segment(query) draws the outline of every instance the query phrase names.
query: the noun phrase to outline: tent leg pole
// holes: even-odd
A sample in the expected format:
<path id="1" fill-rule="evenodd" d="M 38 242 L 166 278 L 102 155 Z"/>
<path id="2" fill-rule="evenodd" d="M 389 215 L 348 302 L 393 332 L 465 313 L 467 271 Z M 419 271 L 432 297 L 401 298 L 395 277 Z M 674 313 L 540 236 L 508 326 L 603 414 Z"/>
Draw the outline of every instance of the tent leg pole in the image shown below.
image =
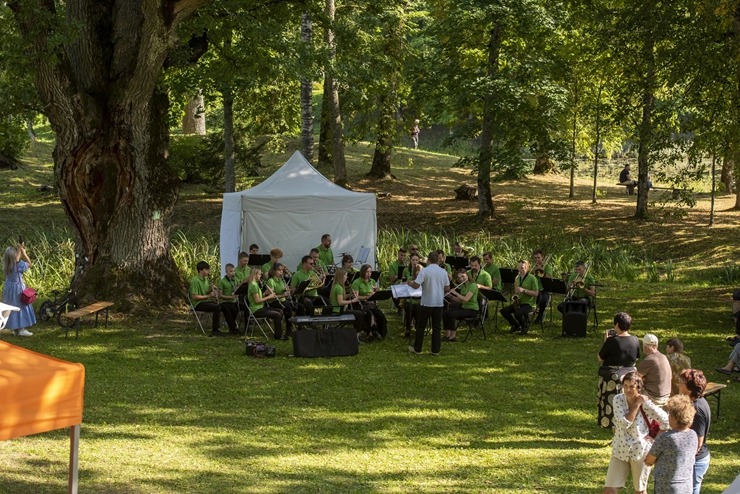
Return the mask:
<path id="1" fill-rule="evenodd" d="M 68 490 L 68 494 L 78 494 L 78 468 L 79 454 L 80 424 L 70 427 L 70 452 L 69 471 Z"/>

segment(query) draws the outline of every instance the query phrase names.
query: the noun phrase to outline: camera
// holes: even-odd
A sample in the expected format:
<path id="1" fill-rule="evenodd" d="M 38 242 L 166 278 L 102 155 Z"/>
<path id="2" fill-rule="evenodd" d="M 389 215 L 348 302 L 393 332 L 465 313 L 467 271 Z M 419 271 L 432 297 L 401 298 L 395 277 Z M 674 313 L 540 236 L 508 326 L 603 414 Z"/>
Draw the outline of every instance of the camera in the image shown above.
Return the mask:
<path id="1" fill-rule="evenodd" d="M 258 358 L 274 358 L 276 355 L 276 348 L 263 342 L 251 340 L 246 341 L 246 356 L 252 356 Z"/>
<path id="2" fill-rule="evenodd" d="M 616 331 L 614 329 L 610 329 L 608 332 L 608 337 L 615 337 L 616 335 Z"/>

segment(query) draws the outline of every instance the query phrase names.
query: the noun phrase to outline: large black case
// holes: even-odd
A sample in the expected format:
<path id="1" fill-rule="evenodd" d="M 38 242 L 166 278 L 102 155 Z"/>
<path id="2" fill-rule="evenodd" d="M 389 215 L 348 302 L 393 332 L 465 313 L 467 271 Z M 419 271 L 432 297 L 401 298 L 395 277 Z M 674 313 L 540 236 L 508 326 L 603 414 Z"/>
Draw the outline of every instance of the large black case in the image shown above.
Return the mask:
<path id="1" fill-rule="evenodd" d="M 307 357 L 311 358 L 316 357 L 351 356 L 358 354 L 358 347 L 357 334 L 354 328 L 336 328 L 334 329 L 302 329 L 294 331 L 292 336 L 293 346 L 293 353 L 295 357 Z"/>
<path id="2" fill-rule="evenodd" d="M 572 312 L 567 312 L 563 315 L 562 330 L 563 336 L 576 337 L 585 337 L 587 332 L 587 313 L 579 311 L 570 311 Z"/>

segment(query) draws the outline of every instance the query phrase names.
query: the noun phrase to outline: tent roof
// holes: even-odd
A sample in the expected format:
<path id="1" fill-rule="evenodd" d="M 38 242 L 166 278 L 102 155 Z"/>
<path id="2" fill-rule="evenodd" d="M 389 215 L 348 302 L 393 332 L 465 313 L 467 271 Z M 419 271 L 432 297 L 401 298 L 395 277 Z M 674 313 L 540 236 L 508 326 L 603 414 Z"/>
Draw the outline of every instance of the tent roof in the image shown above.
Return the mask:
<path id="1" fill-rule="evenodd" d="M 335 184 L 325 177 L 306 160 L 300 152 L 296 151 L 285 164 L 260 184 L 244 191 L 244 195 L 265 198 L 273 197 L 282 198 L 288 197 L 325 196 L 356 196 L 360 194 L 366 196 L 373 196 L 374 194 L 354 192 L 343 188 Z"/>

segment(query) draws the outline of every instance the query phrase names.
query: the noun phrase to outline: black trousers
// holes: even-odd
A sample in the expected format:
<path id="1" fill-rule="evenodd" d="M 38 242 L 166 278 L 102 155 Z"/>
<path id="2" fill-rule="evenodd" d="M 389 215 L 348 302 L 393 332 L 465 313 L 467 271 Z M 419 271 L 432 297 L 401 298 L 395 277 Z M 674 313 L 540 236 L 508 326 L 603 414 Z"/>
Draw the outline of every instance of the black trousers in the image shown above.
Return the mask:
<path id="1" fill-rule="evenodd" d="M 238 313 L 238 306 L 234 303 L 223 303 L 219 304 L 215 302 L 206 301 L 198 304 L 195 309 L 200 312 L 208 312 L 213 314 L 212 321 L 212 331 L 218 331 L 220 324 L 220 315 L 222 311 L 228 324 L 230 332 L 238 332 L 236 321 Z"/>
<path id="2" fill-rule="evenodd" d="M 431 317 L 432 323 L 432 340 L 431 349 L 432 353 L 439 353 L 441 346 L 441 336 L 443 313 L 443 307 L 435 307 L 419 306 L 418 317 L 416 321 L 416 330 L 414 348 L 416 352 L 422 352 L 425 329 L 428 321 Z"/>
<path id="3" fill-rule="evenodd" d="M 273 324 L 274 330 L 274 336 L 276 340 L 282 338 L 283 333 L 282 324 L 283 314 L 281 310 L 268 307 L 263 307 L 252 314 L 257 318 L 266 318 L 271 320 Z"/>
<path id="4" fill-rule="evenodd" d="M 269 307 L 273 309 L 280 310 L 283 314 L 285 322 L 286 328 L 286 334 L 291 336 L 293 328 L 292 323 L 289 321 L 293 316 L 295 312 L 292 301 L 290 300 L 285 300 L 281 301 L 282 305 L 274 300 L 269 303 Z M 303 315 L 302 313 L 297 315 Z"/>
<path id="5" fill-rule="evenodd" d="M 500 313 L 510 324 L 514 328 L 520 327 L 523 330 L 528 329 L 529 323 L 529 314 L 532 310 L 532 307 L 528 304 L 522 304 L 517 307 L 513 305 L 509 305 L 501 309 Z"/>
<path id="6" fill-rule="evenodd" d="M 443 317 L 443 326 L 446 331 L 456 331 L 456 321 L 460 319 L 474 318 L 477 314 L 477 311 L 472 309 L 466 309 L 459 307 L 461 308 L 454 308 L 450 310 L 444 312 Z"/>
<path id="7" fill-rule="evenodd" d="M 411 303 L 407 299 L 404 304 L 404 314 L 405 332 L 410 333 L 412 326 L 412 322 L 418 319 L 418 315 L 420 306 L 418 303 Z"/>

